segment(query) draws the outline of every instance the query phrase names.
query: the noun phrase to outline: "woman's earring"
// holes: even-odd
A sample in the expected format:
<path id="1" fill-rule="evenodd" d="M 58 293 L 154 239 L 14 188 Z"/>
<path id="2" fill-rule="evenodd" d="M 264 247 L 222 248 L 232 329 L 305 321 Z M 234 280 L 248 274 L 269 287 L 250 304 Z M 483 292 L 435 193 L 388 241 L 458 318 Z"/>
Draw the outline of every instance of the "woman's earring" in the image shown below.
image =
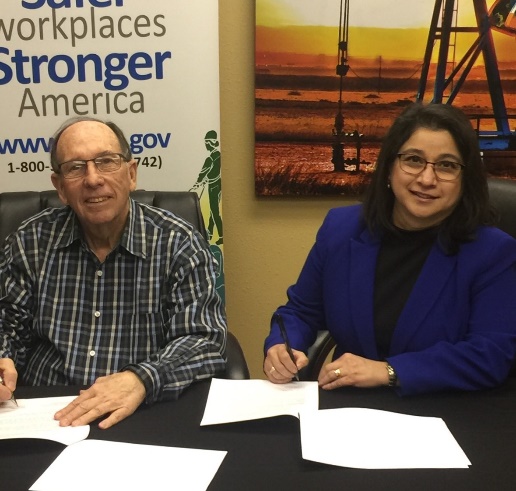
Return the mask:
<path id="1" fill-rule="evenodd" d="M 389 180 L 388 182 L 387 184 L 387 188 L 391 189 L 389 188 L 391 188 L 391 184 Z"/>

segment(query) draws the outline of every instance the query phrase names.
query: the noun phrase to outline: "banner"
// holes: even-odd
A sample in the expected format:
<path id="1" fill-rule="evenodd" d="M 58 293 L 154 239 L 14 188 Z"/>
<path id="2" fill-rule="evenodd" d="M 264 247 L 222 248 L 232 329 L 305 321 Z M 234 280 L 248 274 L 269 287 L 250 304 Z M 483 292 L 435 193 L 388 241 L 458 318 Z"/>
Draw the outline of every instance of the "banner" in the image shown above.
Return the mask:
<path id="1" fill-rule="evenodd" d="M 204 217 L 214 252 L 222 262 L 222 237 L 219 130 L 220 126 L 219 95 L 218 22 L 218 1 L 146 0 L 4 0 L 0 9 L 0 112 L 2 116 L 0 135 L 0 192 L 51 189 L 49 151 L 52 135 L 64 121 L 72 117 L 88 116 L 111 120 L 121 127 L 130 143 L 133 156 L 139 163 L 138 188 L 150 190 L 196 190 L 200 197 Z"/>

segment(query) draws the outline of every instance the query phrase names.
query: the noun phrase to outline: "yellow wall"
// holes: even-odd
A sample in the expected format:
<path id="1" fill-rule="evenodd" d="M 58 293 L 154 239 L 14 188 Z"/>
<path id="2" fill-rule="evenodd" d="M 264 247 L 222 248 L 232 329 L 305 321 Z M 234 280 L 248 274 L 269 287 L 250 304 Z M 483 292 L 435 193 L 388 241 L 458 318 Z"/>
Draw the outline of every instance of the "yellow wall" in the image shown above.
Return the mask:
<path id="1" fill-rule="evenodd" d="M 254 44 L 255 2 L 251 0 L 219 0 L 221 133 L 225 272 L 227 309 L 229 328 L 240 340 L 253 378 L 262 378 L 262 351 L 263 341 L 268 332 L 270 316 L 277 306 L 286 301 L 286 288 L 295 281 L 307 254 L 314 240 L 315 234 L 329 208 L 350 203 L 343 198 L 269 198 L 257 197 L 254 192 Z"/>

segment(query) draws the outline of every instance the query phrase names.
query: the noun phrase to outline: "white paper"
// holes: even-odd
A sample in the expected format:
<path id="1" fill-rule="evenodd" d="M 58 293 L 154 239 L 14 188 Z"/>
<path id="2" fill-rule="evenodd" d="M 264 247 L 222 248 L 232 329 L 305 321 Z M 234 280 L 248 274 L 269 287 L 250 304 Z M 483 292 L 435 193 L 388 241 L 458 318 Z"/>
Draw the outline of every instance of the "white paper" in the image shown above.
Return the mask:
<path id="1" fill-rule="evenodd" d="M 366 408 L 343 408 L 300 413 L 300 419 L 302 454 L 304 459 L 339 466 L 370 469 L 417 468 L 467 468 L 471 463 L 441 418 L 422 417 Z"/>
<path id="2" fill-rule="evenodd" d="M 290 415 L 298 417 L 300 410 L 311 410 L 316 411 L 318 407 L 318 382 L 294 382 L 286 384 L 274 384 L 268 381 L 255 379 L 249 380 L 212 379 L 204 414 L 200 426 L 235 422 L 284 415 Z"/>
<path id="3" fill-rule="evenodd" d="M 227 453 L 223 451 L 205 450 L 135 444 L 95 440 L 86 440 L 67 447 L 32 486 L 30 491 L 105 491 L 120 490 L 129 491 L 177 489 L 183 491 L 206 491 Z"/>
<path id="4" fill-rule="evenodd" d="M 60 427 L 59 422 L 54 419 L 54 414 L 68 405 L 77 396 L 22 399 L 17 400 L 18 406 L 8 401 L 0 403 L 0 439 L 27 438 L 33 438 L 53 440 L 68 445 L 85 439 L 88 435 L 90 429 L 89 425 L 73 427 Z"/>

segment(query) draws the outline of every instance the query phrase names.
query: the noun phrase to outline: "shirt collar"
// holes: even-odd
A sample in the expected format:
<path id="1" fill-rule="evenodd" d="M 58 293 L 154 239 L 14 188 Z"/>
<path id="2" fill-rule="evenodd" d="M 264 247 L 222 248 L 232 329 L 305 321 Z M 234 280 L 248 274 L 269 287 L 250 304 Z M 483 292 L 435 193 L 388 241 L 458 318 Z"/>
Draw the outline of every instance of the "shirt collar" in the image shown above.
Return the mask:
<path id="1" fill-rule="evenodd" d="M 145 237 L 145 221 L 143 212 L 136 201 L 129 197 L 129 215 L 128 220 L 119 243 L 117 247 L 122 247 L 132 254 L 146 259 L 148 253 L 145 246 L 146 242 Z M 78 219 L 71 207 L 67 207 L 68 211 L 64 225 L 56 241 L 55 248 L 63 248 L 67 247 L 77 240 L 81 240 L 82 236 Z"/>

